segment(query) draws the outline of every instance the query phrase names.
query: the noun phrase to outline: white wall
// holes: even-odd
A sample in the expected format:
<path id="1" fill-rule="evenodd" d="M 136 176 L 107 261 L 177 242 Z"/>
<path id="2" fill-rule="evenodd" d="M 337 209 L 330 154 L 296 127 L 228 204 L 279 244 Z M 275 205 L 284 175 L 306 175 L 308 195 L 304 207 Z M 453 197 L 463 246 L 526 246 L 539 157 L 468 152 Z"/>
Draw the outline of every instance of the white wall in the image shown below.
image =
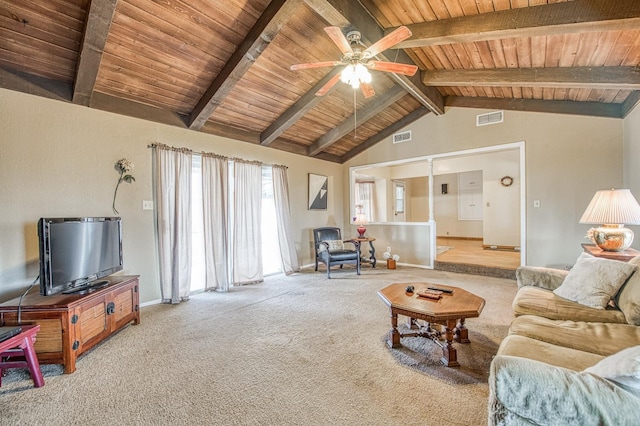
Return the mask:
<path id="1" fill-rule="evenodd" d="M 635 197 L 640 203 L 640 107 L 638 105 L 624 120 L 624 188 L 629 188 Z M 634 241 L 632 247 L 636 249 L 640 249 L 640 226 L 627 226 L 634 231 L 635 235 Z"/>
<path id="2" fill-rule="evenodd" d="M 623 120 L 616 119 L 510 111 L 505 111 L 505 123 L 480 127 L 475 127 L 475 115 L 488 111 L 476 109 L 448 108 L 443 116 L 428 115 L 409 126 L 404 130 L 412 130 L 414 137 L 412 141 L 394 145 L 390 138 L 374 146 L 348 162 L 345 169 L 345 177 L 349 167 L 444 153 L 525 141 L 526 171 L 527 265 L 543 265 L 573 263 L 582 250 L 580 244 L 587 241 L 583 238 L 589 226 L 578 224 L 579 219 L 596 190 L 609 187 L 618 187 L 622 186 L 623 138 Z M 540 200 L 541 208 L 532 208 L 533 200 Z"/>
<path id="3" fill-rule="evenodd" d="M 458 198 L 459 192 L 458 185 L 458 173 L 452 173 L 450 174 L 442 174 L 434 176 L 434 218 L 436 222 L 437 236 L 444 237 L 475 238 L 483 238 L 483 221 L 479 220 L 458 220 Z M 448 184 L 448 190 L 447 194 L 442 194 L 441 187 L 442 184 Z"/>
<path id="4" fill-rule="evenodd" d="M 40 217 L 112 216 L 111 203 L 118 175 L 114 169 L 114 162 L 123 157 L 133 160 L 135 183 L 121 185 L 118 194 L 117 207 L 123 219 L 124 273 L 140 275 L 142 302 L 160 299 L 152 211 L 142 211 L 142 200 L 152 200 L 151 153 L 148 144 L 155 142 L 209 152 L 288 166 L 294 237 L 301 264 L 312 262 L 312 228 L 328 225 L 343 226 L 343 188 L 348 187 L 344 181 L 341 165 L 290 154 L 281 151 L 174 127 L 108 113 L 66 103 L 0 89 L 0 218 L 0 302 L 20 293 L 38 276 L 38 248 L 36 224 Z M 307 173 L 312 173 L 329 176 L 329 197 L 327 211 L 307 211 Z"/>

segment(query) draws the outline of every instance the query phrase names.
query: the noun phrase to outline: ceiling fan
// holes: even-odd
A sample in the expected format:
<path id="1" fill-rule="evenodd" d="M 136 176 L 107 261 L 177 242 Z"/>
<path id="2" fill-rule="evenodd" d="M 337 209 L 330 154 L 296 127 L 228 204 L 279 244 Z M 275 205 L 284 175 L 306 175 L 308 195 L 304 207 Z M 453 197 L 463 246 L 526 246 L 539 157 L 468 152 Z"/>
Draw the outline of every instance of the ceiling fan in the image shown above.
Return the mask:
<path id="1" fill-rule="evenodd" d="M 316 92 L 316 96 L 323 96 L 340 80 L 350 85 L 355 89 L 360 88 L 366 99 L 372 96 L 376 93 L 371 85 L 371 75 L 368 70 L 388 72 L 412 76 L 416 73 L 418 66 L 412 65 L 375 60 L 371 59 L 383 51 L 410 37 L 413 33 L 405 26 L 401 26 L 372 45 L 367 48 L 361 41 L 361 33 L 357 31 L 349 31 L 345 37 L 340 28 L 335 26 L 324 27 L 325 31 L 341 51 L 343 55 L 340 61 L 330 61 L 298 64 L 290 66 L 290 70 L 298 70 L 325 67 L 345 66 L 344 70 L 335 76 Z"/>

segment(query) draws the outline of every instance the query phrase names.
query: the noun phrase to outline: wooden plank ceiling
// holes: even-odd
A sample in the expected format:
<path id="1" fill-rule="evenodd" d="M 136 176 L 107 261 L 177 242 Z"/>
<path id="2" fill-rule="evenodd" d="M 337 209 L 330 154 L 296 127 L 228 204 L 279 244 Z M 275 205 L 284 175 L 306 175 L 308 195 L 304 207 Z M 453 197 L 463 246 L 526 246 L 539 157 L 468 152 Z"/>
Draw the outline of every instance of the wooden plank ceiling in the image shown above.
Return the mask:
<path id="1" fill-rule="evenodd" d="M 623 118 L 640 100 L 640 0 L 337 0 L 0 0 L 0 87 L 192 129 L 339 163 L 344 162 L 428 113 L 444 114 L 449 106 L 561 113 Z M 360 31 L 366 47 L 403 25 L 410 29 L 413 36 L 376 56 L 379 60 L 418 65 L 419 73 L 411 77 L 372 70 L 375 95 L 368 98 L 340 81 L 325 96 L 318 97 L 314 93 L 341 70 L 341 66 L 290 71 L 292 64 L 340 60 L 342 54 L 323 29 L 328 26 Z"/>

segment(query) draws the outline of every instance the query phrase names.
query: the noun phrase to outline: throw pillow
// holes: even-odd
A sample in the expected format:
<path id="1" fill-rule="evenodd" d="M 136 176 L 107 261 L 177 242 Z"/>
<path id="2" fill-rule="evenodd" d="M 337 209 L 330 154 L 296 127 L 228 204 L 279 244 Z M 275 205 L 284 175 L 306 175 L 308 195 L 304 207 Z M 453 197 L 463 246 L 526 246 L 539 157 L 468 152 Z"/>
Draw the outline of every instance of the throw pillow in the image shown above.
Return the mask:
<path id="1" fill-rule="evenodd" d="M 328 244 L 328 250 L 330 253 L 332 252 L 344 250 L 344 245 L 342 240 L 327 240 L 323 241 L 323 242 Z M 325 251 L 327 248 L 324 244 L 319 244 L 319 251 Z"/>
<path id="2" fill-rule="evenodd" d="M 583 252 L 563 282 L 554 292 L 558 296 L 593 308 L 604 309 L 610 300 L 617 292 L 631 274 L 635 271 L 636 267 L 624 262 L 594 257 Z"/>
<path id="3" fill-rule="evenodd" d="M 629 261 L 629 264 L 636 266 L 636 270 L 621 288 L 616 295 L 615 298 L 616 305 L 624 314 L 628 324 L 640 326 L 640 256 L 638 256 Z"/>
<path id="4" fill-rule="evenodd" d="M 584 372 L 593 374 L 612 381 L 635 390 L 640 390 L 640 346 L 634 346 L 620 351 L 603 359 L 596 364 L 584 370 Z"/>

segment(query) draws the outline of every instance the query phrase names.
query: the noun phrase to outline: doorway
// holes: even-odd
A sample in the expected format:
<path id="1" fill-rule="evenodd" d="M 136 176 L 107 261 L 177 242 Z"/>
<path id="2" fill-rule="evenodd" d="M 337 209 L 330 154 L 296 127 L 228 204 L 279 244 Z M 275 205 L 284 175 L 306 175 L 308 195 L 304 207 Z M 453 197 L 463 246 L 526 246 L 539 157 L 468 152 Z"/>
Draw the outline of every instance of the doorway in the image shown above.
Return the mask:
<path id="1" fill-rule="evenodd" d="M 433 202 L 434 220 L 436 224 L 436 256 L 434 268 L 448 271 L 478 273 L 485 275 L 512 277 L 516 268 L 526 262 L 523 247 L 525 239 L 524 154 L 524 142 L 474 150 L 444 154 L 433 158 Z"/>

